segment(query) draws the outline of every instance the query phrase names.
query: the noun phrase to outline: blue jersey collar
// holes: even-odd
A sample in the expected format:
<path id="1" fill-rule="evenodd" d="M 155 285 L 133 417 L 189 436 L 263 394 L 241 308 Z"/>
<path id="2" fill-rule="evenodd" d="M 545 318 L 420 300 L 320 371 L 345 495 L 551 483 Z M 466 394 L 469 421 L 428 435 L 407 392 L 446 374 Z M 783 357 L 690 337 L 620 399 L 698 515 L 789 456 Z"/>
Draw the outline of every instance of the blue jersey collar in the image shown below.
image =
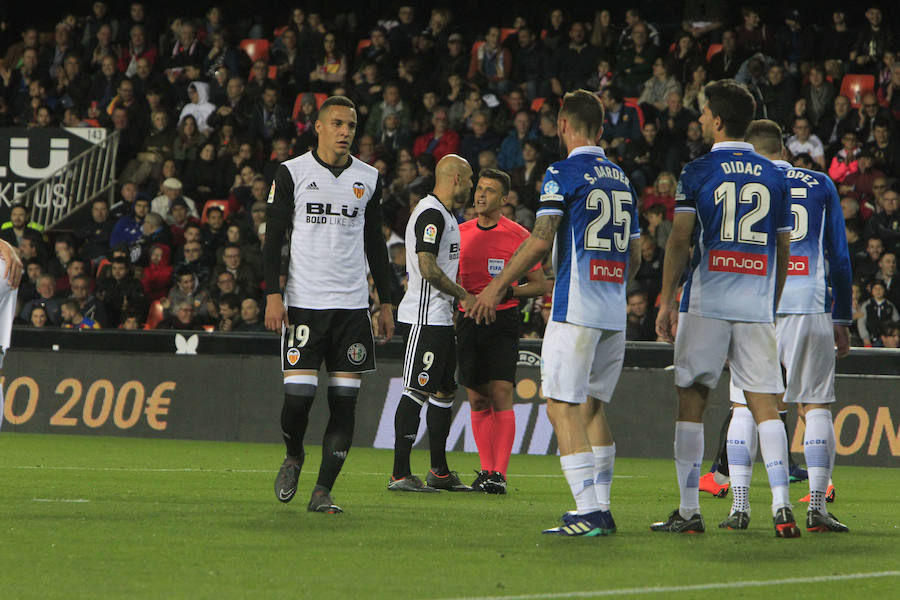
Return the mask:
<path id="1" fill-rule="evenodd" d="M 580 154 L 594 154 L 599 156 L 605 159 L 606 157 L 603 148 L 599 146 L 588 145 L 586 146 L 580 146 L 573 149 L 567 156 L 570 157 Z"/>
<path id="2" fill-rule="evenodd" d="M 787 169 L 792 169 L 794 168 L 792 164 L 784 160 L 777 159 L 779 160 L 774 160 L 773 162 L 776 166 L 781 167 Z"/>
<path id="3" fill-rule="evenodd" d="M 746 142 L 736 141 L 726 141 L 724 142 L 715 143 L 712 147 L 711 151 L 722 150 L 734 150 L 755 152 L 754 146 Z"/>

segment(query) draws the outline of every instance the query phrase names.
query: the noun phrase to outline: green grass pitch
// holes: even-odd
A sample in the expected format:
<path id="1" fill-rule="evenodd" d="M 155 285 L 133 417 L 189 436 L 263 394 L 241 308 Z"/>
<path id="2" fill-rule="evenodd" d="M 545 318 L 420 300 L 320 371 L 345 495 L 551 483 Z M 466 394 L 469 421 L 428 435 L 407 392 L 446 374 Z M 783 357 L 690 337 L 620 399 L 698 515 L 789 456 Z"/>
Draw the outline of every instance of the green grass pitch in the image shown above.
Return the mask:
<path id="1" fill-rule="evenodd" d="M 667 460 L 618 459 L 612 495 L 619 532 L 606 538 L 570 539 L 541 535 L 572 502 L 555 456 L 513 456 L 510 468 L 510 493 L 506 496 L 444 493 L 429 495 L 391 493 L 385 490 L 391 463 L 389 451 L 353 448 L 333 494 L 345 515 L 307 514 L 306 503 L 318 469 L 319 447 L 310 447 L 298 494 L 291 504 L 283 505 L 274 498 L 273 481 L 283 452 L 279 445 L 220 443 L 3 433 L 0 446 L 0 599 L 100 598 L 349 598 L 535 598 L 613 596 L 633 598 L 774 598 L 898 598 L 900 587 L 900 469 L 838 467 L 835 476 L 838 492 L 832 511 L 852 528 L 849 534 L 806 534 L 794 541 L 774 538 L 764 469 L 757 463 L 751 499 L 754 508 L 749 532 L 730 532 L 715 528 L 730 508 L 730 499 L 700 498 L 708 527 L 706 535 L 669 535 L 650 532 L 647 524 L 663 517 L 678 504 L 673 463 Z M 474 455 L 453 453 L 449 463 L 467 478 L 478 461 Z M 423 473 L 427 467 L 427 453 L 415 451 L 412 464 Z M 806 493 L 805 482 L 791 486 L 795 500 Z M 822 578 L 817 581 L 770 583 L 791 578 Z M 806 505 L 795 504 L 798 520 Z"/>

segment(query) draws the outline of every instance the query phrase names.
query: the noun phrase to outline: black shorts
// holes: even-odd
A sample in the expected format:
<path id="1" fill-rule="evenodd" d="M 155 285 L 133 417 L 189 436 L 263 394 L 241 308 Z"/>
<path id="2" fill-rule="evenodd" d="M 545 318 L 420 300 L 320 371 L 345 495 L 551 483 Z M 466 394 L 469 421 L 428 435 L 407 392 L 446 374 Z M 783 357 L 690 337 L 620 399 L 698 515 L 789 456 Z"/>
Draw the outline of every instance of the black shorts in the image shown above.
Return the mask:
<path id="1" fill-rule="evenodd" d="M 282 335 L 282 358 L 283 370 L 311 370 L 318 371 L 324 358 L 327 372 L 338 372 L 359 373 L 375 370 L 374 343 L 370 316 L 367 309 L 312 309 L 288 307 L 289 327 L 284 329 Z"/>
<path id="2" fill-rule="evenodd" d="M 516 367 L 518 360 L 519 332 L 519 308 L 509 308 L 497 312 L 496 320 L 489 324 L 476 324 L 473 319 L 465 318 L 461 315 L 457 322 L 459 378 L 462 385 L 471 389 L 495 380 L 515 382 Z"/>
<path id="3" fill-rule="evenodd" d="M 409 388 L 432 394 L 440 393 L 450 395 L 454 394 L 456 389 L 455 373 L 456 369 L 456 340 L 453 326 L 421 325 L 400 324 L 401 330 L 405 333 L 407 340 L 403 371 L 404 385 Z"/>

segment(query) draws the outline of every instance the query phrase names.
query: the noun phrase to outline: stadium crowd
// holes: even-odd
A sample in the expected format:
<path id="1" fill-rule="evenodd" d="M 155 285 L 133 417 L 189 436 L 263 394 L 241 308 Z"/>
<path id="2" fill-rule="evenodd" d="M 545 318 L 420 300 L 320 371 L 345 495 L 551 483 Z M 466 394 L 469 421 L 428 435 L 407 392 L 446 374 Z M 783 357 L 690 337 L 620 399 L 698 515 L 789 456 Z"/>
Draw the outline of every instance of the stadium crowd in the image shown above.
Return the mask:
<path id="1" fill-rule="evenodd" d="M 477 170 L 491 166 L 509 172 L 513 186 L 503 213 L 527 228 L 532 227 L 545 166 L 560 158 L 555 119 L 562 93 L 582 87 L 598 93 L 607 112 L 601 146 L 627 173 L 640 198 L 642 264 L 628 295 L 628 340 L 655 340 L 654 322 L 678 176 L 684 164 L 708 151 L 697 118 L 704 102 L 704 83 L 730 77 L 746 85 L 757 100 L 757 115 L 780 123 L 792 164 L 827 172 L 839 191 L 854 272 L 854 345 L 897 347 L 900 298 L 896 259 L 900 246 L 900 69 L 897 28 L 875 3 L 805 15 L 794 9 L 767 11 L 748 6 L 733 10 L 718 2 L 686 2 L 680 19 L 649 20 L 636 9 L 571 12 L 558 8 L 511 11 L 503 22 L 486 23 L 441 6 L 423 13 L 410 2 L 371 16 L 290 9 L 271 24 L 232 18 L 216 5 L 199 18 L 156 19 L 152 5 L 134 1 L 115 14 L 99 0 L 88 15 L 64 13 L 51 33 L 20 23 L 6 24 L 18 37 L 0 53 L 0 127 L 104 127 L 119 134 L 116 201 L 94 200 L 81 225 L 68 232 L 44 232 L 29 219 L 28 206 L 14 206 L 0 236 L 18 247 L 28 274 L 19 292 L 19 322 L 36 326 L 205 329 L 221 331 L 263 331 L 261 243 L 265 235 L 266 201 L 278 163 L 314 147 L 316 110 L 328 95 L 346 95 L 356 102 L 359 119 L 353 156 L 376 167 L 382 179 L 385 234 L 395 275 L 392 305 L 402 298 L 406 274 L 402 234 L 412 209 L 432 189 L 436 160 L 458 152 Z M 525 336 L 540 337 L 553 299 L 547 295 L 521 305 Z M 475 217 L 471 204 L 453 207 L 460 221 Z"/>

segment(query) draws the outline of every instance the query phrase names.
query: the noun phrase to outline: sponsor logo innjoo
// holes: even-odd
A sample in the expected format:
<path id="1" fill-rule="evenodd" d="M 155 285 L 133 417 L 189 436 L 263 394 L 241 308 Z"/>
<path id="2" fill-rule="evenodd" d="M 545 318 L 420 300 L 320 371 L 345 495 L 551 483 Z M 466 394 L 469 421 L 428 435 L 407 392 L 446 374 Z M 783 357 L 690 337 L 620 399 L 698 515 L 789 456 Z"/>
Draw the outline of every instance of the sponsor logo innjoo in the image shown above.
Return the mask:
<path id="1" fill-rule="evenodd" d="M 809 258 L 806 256 L 791 256 L 790 259 L 788 269 L 788 276 L 804 276 L 809 275 Z"/>
<path id="2" fill-rule="evenodd" d="M 721 250 L 712 250 L 709 254 L 709 262 L 708 267 L 709 271 L 728 272 L 760 276 L 765 276 L 767 272 L 767 255 Z"/>
<path id="3" fill-rule="evenodd" d="M 624 279 L 625 263 L 617 261 L 590 260 L 590 280 L 595 281 L 603 281 L 617 283 L 623 283 Z"/>

